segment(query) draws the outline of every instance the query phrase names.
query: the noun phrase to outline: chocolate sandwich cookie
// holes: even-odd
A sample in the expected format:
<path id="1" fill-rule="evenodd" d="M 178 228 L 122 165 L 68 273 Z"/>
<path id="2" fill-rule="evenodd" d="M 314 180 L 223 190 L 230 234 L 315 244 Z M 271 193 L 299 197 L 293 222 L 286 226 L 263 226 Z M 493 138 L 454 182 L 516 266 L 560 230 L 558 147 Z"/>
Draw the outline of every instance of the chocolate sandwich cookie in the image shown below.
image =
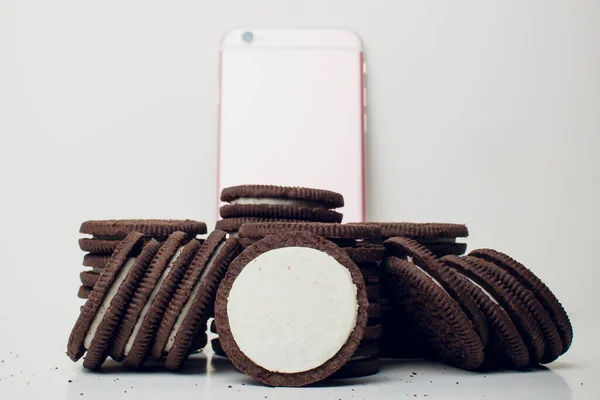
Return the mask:
<path id="1" fill-rule="evenodd" d="M 270 185 L 241 185 L 223 189 L 221 193 L 221 200 L 233 204 L 268 204 L 299 205 L 309 207 L 319 207 L 331 209 L 342 207 L 344 206 L 344 200 L 342 195 L 338 193 L 326 190 L 297 187 L 290 187 Z"/>
<path id="2" fill-rule="evenodd" d="M 439 223 L 420 223 L 398 222 L 372 222 L 381 227 L 384 238 L 401 237 L 406 237 L 412 239 L 425 246 L 431 252 L 438 257 L 450 254 L 461 255 L 465 253 L 467 246 L 465 243 L 457 243 L 455 239 L 460 238 L 468 237 L 468 230 L 466 226 L 461 224 Z"/>
<path id="3" fill-rule="evenodd" d="M 480 258 L 493 263 L 508 272 L 523 285 L 533 293 L 538 301 L 543 305 L 555 324 L 562 341 L 562 355 L 566 352 L 572 343 L 573 331 L 568 315 L 560 302 L 548 287 L 530 270 L 523 265 L 506 254 L 490 249 L 478 249 L 469 253 L 469 256 Z"/>
<path id="4" fill-rule="evenodd" d="M 342 222 L 343 215 L 333 210 L 321 208 L 314 208 L 298 206 L 286 205 L 256 204 L 225 204 L 220 209 L 220 214 L 222 218 L 255 217 L 264 218 L 287 219 L 324 222 Z"/>
<path id="5" fill-rule="evenodd" d="M 77 297 L 81 299 L 88 299 L 90 293 L 92 289 L 91 287 L 85 286 L 80 286 L 78 290 Z"/>
<path id="6" fill-rule="evenodd" d="M 100 254 L 91 253 L 84 255 L 83 262 L 83 266 L 90 267 L 97 267 L 101 268 L 105 267 L 107 263 L 110 258 L 110 254 Z"/>
<path id="7" fill-rule="evenodd" d="M 385 241 L 384 244 L 389 255 L 407 255 L 417 267 L 430 276 L 434 282 L 440 285 L 459 305 L 471 321 L 481 340 L 483 347 L 487 346 L 489 335 L 489 328 L 485 316 L 474 299 L 475 293 L 480 290 L 471 282 L 455 271 L 449 268 L 425 247 L 414 240 L 404 237 L 395 237 Z"/>
<path id="8" fill-rule="evenodd" d="M 363 278 L 358 268 L 340 248 L 319 236 L 306 232 L 289 232 L 266 237 L 243 251 L 232 263 L 218 290 L 215 306 L 215 319 L 221 345 L 236 368 L 263 383 L 274 386 L 302 386 L 319 381 L 331 375 L 349 361 L 364 335 L 367 319 L 368 302 Z"/>
<path id="9" fill-rule="evenodd" d="M 82 286 L 92 288 L 98 280 L 101 274 L 90 271 L 82 271 L 80 274 L 80 280 L 82 284 Z"/>
<path id="10" fill-rule="evenodd" d="M 530 364 L 553 362 L 562 352 L 562 342 L 556 326 L 547 312 L 531 292 L 516 280 L 512 275 L 496 265 L 479 258 L 467 256 L 463 258 L 471 262 L 452 265 L 483 287 L 496 298 L 513 319 L 530 351 Z"/>
<path id="11" fill-rule="evenodd" d="M 156 288 L 158 281 L 162 278 L 164 281 L 169 271 L 168 266 L 176 261 L 186 242 L 187 233 L 181 232 L 175 232 L 164 242 L 152 260 L 141 281 L 135 291 L 120 323 L 117 328 L 110 350 L 110 356 L 117 361 L 121 361 L 125 356 L 127 344 L 132 335 L 136 336 L 138 331 L 134 332 L 135 328 L 139 328 L 138 321 L 141 326 L 143 319 L 142 313 L 145 308 L 146 313 L 153 299 L 149 299 L 152 293 L 156 294 L 159 288 Z"/>
<path id="12" fill-rule="evenodd" d="M 365 224 L 355 223 L 349 224 L 302 222 L 266 222 L 264 223 L 252 223 L 246 224 L 239 230 L 239 236 L 245 245 L 249 245 L 255 241 L 273 234 L 291 232 L 309 232 L 317 235 L 343 246 L 344 250 L 356 264 L 365 263 L 378 262 L 382 260 L 386 249 L 376 243 L 380 243 L 382 236 L 381 230 L 379 226 L 372 224 Z"/>
<path id="13" fill-rule="evenodd" d="M 84 367 L 92 369 L 99 368 L 108 355 L 108 345 L 112 337 L 117 324 L 122 315 L 124 308 L 128 303 L 135 288 L 160 245 L 155 241 L 149 241 L 137 255 L 143 236 L 142 234 L 133 232 L 129 234 L 117 248 L 109 260 L 104 272 L 94 286 L 71 333 L 68 344 L 68 354 L 71 359 L 76 361 L 87 351 L 84 361 Z"/>
<path id="14" fill-rule="evenodd" d="M 394 306 L 400 308 L 410 319 L 411 323 L 418 327 L 426 343 L 431 350 L 434 357 L 439 360 L 460 368 L 471 370 L 479 368 L 484 363 L 484 347 L 480 336 L 473 323 L 453 296 L 449 294 L 442 284 L 423 269 L 409 261 L 392 256 L 385 259 L 384 276 L 391 289 L 389 298 Z"/>
<path id="15" fill-rule="evenodd" d="M 114 239 L 110 240 L 93 238 L 79 238 L 79 246 L 81 250 L 91 253 L 108 254 L 112 254 L 118 245 L 120 241 L 119 239 Z"/>
<path id="16" fill-rule="evenodd" d="M 505 367 L 518 369 L 527 367 L 529 364 L 529 355 L 528 350 L 517 328 L 498 300 L 482 287 L 471 281 L 480 289 L 474 292 L 475 299 L 480 308 L 485 315 L 489 325 L 491 335 L 490 342 L 486 350 L 485 368 L 501 368 Z M 468 268 L 469 261 L 463 257 L 453 256 L 446 256 L 440 260 L 448 266 L 459 270 L 462 263 L 463 268 Z M 471 280 L 467 275 L 463 275 L 468 279 Z"/>
<path id="17" fill-rule="evenodd" d="M 190 264 L 198 252 L 201 246 L 201 242 L 197 239 L 193 239 L 186 244 L 181 251 L 178 249 L 170 260 L 168 265 L 161 277 L 156 283 L 138 318 L 136 325 L 125 346 L 123 363 L 130 368 L 138 368 L 142 366 L 146 359 L 149 351 L 161 322 L 164 314 L 180 282 L 183 278 Z"/>
<path id="18" fill-rule="evenodd" d="M 80 228 L 80 233 L 89 234 L 102 239 L 111 238 L 121 238 L 134 231 L 150 237 L 167 237 L 171 234 L 178 231 L 183 232 L 191 236 L 205 234 L 207 230 L 206 224 L 202 222 L 190 220 L 171 220 L 150 219 L 146 220 L 92 220 L 83 222 Z"/>
<path id="19" fill-rule="evenodd" d="M 292 222 L 295 220 L 291 220 L 268 218 L 262 218 L 242 217 L 237 218 L 228 218 L 219 220 L 216 222 L 215 229 L 219 229 L 229 233 L 236 233 L 243 224 L 249 223 L 272 222 Z"/>
<path id="20" fill-rule="evenodd" d="M 166 357 L 165 364 L 167 369 L 178 370 L 194 349 L 203 347 L 206 343 L 206 329 L 208 318 L 212 314 L 216 295 L 218 287 L 230 264 L 242 250 L 238 240 L 234 238 L 230 238 L 213 251 L 200 276 L 188 301 L 177 321 L 167 343 L 167 348 L 171 346 Z"/>

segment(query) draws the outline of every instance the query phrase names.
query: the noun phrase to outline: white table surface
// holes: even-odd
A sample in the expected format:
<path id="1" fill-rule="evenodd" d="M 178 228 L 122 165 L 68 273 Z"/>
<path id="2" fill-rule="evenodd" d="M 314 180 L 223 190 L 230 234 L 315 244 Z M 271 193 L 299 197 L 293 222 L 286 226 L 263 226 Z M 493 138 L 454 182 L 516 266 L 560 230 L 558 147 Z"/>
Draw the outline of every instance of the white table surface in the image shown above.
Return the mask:
<path id="1" fill-rule="evenodd" d="M 305 388 L 273 388 L 264 386 L 236 370 L 228 359 L 208 354 L 194 354 L 182 371 L 175 373 L 166 371 L 157 365 L 147 367 L 143 372 L 131 371 L 109 359 L 100 373 L 84 370 L 81 363 L 74 363 L 65 355 L 66 337 L 61 320 L 34 328 L 34 324 L 29 324 L 31 331 L 15 325 L 2 325 L 0 359 L 0 393 L 3 399 L 30 398 L 71 399 L 143 398 L 148 400 L 169 398 L 186 399 L 192 398 L 231 399 L 304 399 L 309 398 L 340 399 L 388 399 L 417 398 L 440 399 L 597 399 L 600 394 L 597 339 L 588 334 L 593 326 L 585 324 L 585 320 L 574 318 L 575 340 L 571 350 L 557 361 L 545 367 L 524 372 L 471 373 L 436 363 L 417 360 L 384 360 L 380 373 L 369 377 L 343 380 L 327 381 Z"/>

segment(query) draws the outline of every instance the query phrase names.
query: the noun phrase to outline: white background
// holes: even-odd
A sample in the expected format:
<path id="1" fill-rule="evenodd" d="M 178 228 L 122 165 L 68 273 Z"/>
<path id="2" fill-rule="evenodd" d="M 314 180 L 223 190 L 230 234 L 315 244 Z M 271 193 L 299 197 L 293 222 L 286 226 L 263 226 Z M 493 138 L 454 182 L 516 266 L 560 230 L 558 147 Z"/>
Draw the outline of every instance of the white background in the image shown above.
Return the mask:
<path id="1" fill-rule="evenodd" d="M 598 248 L 598 138 L 600 134 L 600 3 L 593 1 L 377 1 L 309 0 L 293 2 L 272 0 L 200 1 L 52 1 L 0 0 L 0 305 L 0 396 L 9 399 L 18 395 L 85 398 L 178 392 L 195 398 L 222 395 L 262 398 L 321 396 L 337 399 L 392 396 L 487 398 L 511 393 L 517 397 L 598 398 L 597 342 L 599 265 L 593 262 L 593 249 Z M 223 362 L 211 365 L 208 376 L 200 358 L 185 374 L 149 373 L 138 375 L 110 368 L 105 374 L 86 373 L 64 355 L 66 341 L 80 304 L 76 297 L 82 253 L 77 248 L 78 228 L 82 220 L 101 218 L 192 218 L 215 222 L 218 42 L 225 29 L 238 25 L 344 26 L 356 30 L 365 42 L 369 85 L 368 216 L 375 220 L 446 221 L 467 223 L 471 232 L 469 247 L 491 246 L 511 254 L 539 274 L 561 299 L 573 319 L 576 337 L 571 351 L 545 372 L 484 376 L 416 364 L 389 367 L 364 385 L 276 390 L 255 386 Z M 409 379 L 412 370 L 421 374 Z"/>

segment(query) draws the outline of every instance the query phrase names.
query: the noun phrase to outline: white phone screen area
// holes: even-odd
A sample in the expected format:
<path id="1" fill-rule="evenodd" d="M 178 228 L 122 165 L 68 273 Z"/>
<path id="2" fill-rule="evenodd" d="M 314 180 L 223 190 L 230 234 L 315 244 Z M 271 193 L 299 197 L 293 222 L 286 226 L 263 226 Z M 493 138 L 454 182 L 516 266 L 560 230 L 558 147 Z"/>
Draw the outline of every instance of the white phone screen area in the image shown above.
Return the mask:
<path id="1" fill-rule="evenodd" d="M 345 199 L 344 222 L 364 220 L 364 151 L 363 147 L 364 107 L 363 61 L 361 43 L 357 36 L 346 30 L 310 29 L 236 29 L 227 33 L 223 40 L 221 54 L 219 145 L 219 191 L 225 187 L 243 184 L 270 184 L 328 189 L 342 193 Z M 249 37 L 245 32 L 251 32 L 252 42 L 244 41 Z"/>

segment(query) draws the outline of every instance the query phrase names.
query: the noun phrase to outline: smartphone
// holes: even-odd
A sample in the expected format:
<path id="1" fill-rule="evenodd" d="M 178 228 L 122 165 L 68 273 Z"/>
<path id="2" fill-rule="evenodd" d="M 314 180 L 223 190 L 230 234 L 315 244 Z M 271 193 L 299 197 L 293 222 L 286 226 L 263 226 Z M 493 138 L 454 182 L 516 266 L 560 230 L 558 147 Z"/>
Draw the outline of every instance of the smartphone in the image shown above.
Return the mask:
<path id="1" fill-rule="evenodd" d="M 230 30 L 223 36 L 220 50 L 218 194 L 225 187 L 244 184 L 269 184 L 327 189 L 344 194 L 345 206 L 340 210 L 344 215 L 344 222 L 360 222 L 365 220 L 365 198 L 366 70 L 362 41 L 354 32 L 343 29 L 290 28 L 286 29 L 262 28 L 240 28 Z"/>

